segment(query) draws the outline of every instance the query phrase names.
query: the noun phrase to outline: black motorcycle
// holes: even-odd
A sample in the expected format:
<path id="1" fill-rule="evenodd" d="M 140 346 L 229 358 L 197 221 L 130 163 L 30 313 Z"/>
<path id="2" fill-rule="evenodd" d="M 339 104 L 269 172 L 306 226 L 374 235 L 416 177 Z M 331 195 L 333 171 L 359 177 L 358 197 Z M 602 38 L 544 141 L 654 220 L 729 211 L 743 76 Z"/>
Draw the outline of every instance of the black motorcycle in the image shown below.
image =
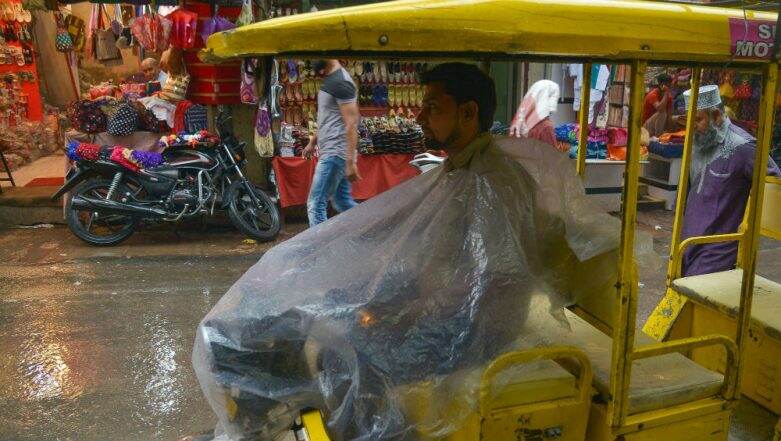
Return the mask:
<path id="1" fill-rule="evenodd" d="M 216 209 L 227 210 L 231 222 L 244 234 L 259 241 L 271 241 L 279 234 L 280 218 L 276 205 L 264 191 L 250 183 L 240 169 L 245 162 L 245 143 L 238 142 L 229 129 L 230 117 L 220 113 L 217 122 L 219 144 L 206 144 L 170 146 L 162 153 L 166 163 L 158 167 L 134 172 L 111 160 L 80 161 L 68 172 L 64 185 L 51 198 L 56 199 L 70 191 L 66 206 L 66 218 L 69 228 L 76 236 L 92 245 L 99 246 L 115 245 L 130 237 L 140 219 L 176 222 L 184 218 L 207 214 L 213 215 Z"/>

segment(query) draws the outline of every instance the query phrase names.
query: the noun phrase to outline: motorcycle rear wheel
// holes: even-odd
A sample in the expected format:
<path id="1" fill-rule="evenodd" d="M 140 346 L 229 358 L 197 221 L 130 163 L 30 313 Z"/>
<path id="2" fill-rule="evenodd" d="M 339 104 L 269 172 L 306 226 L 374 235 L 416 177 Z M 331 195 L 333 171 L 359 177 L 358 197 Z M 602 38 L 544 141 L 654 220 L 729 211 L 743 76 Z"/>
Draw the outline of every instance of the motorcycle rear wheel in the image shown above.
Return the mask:
<path id="1" fill-rule="evenodd" d="M 135 218 L 128 216 L 96 213 L 88 210 L 78 210 L 72 207 L 72 197 L 76 195 L 105 199 L 111 184 L 111 180 L 105 179 L 95 179 L 84 182 L 75 188 L 68 200 L 66 208 L 66 218 L 67 224 L 72 233 L 82 240 L 94 246 L 111 246 L 119 244 L 133 234 L 137 222 Z M 118 200 L 120 196 L 132 191 L 127 185 L 120 183 L 117 187 L 111 199 Z"/>
<path id="2" fill-rule="evenodd" d="M 243 182 L 237 181 L 236 186 L 231 193 L 232 197 L 228 205 L 228 212 L 231 222 L 243 233 L 251 238 L 263 242 L 273 241 L 277 236 L 281 228 L 280 216 L 276 206 L 264 191 L 251 185 L 257 198 L 261 205 L 256 207 Z"/>

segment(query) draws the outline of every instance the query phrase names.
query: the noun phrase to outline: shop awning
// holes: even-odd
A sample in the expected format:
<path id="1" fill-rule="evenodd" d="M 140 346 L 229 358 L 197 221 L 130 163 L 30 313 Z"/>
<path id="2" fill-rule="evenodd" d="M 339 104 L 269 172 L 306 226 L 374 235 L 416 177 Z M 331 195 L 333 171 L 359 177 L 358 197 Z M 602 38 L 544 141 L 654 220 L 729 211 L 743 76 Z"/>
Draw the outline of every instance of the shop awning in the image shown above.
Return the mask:
<path id="1" fill-rule="evenodd" d="M 730 19 L 744 20 L 743 10 L 643 1 L 597 0 L 401 0 L 390 2 L 337 9 L 277 18 L 212 35 L 201 55 L 203 59 L 212 62 L 236 57 L 337 54 L 349 51 L 351 55 L 378 54 L 388 55 L 451 54 L 499 57 L 513 55 L 525 55 L 543 57 L 568 56 L 618 60 L 641 56 L 649 60 L 670 61 L 725 62 L 731 59 Z M 776 13 L 746 11 L 748 20 L 776 21 Z"/>

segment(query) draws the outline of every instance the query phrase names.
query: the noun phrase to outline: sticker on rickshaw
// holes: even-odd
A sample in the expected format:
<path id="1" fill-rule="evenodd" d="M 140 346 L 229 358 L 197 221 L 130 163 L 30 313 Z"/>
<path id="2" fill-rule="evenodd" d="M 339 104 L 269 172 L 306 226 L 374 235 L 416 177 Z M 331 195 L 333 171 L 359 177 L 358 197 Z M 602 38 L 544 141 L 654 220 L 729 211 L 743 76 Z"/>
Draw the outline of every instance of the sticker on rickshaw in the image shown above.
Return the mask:
<path id="1" fill-rule="evenodd" d="M 771 58 L 774 43 L 776 28 L 776 23 L 773 21 L 757 20 L 746 20 L 738 18 L 729 18 L 731 46 L 732 55 L 736 58 L 763 59 L 767 59 Z"/>

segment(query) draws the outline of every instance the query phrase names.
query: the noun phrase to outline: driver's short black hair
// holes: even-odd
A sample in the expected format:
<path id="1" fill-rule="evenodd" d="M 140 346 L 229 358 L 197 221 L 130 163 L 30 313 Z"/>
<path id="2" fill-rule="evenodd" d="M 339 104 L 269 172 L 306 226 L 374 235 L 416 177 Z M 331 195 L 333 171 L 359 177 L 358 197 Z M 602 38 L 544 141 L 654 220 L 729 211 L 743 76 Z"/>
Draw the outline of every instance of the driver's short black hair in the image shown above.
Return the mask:
<path id="1" fill-rule="evenodd" d="M 493 124 L 493 119 L 497 104 L 496 92 L 493 80 L 476 66 L 471 64 L 456 62 L 451 62 L 438 65 L 421 75 L 421 84 L 439 83 L 443 85 L 446 93 L 454 98 L 458 104 L 474 101 L 478 104 L 479 127 L 482 132 L 489 131 Z"/>

